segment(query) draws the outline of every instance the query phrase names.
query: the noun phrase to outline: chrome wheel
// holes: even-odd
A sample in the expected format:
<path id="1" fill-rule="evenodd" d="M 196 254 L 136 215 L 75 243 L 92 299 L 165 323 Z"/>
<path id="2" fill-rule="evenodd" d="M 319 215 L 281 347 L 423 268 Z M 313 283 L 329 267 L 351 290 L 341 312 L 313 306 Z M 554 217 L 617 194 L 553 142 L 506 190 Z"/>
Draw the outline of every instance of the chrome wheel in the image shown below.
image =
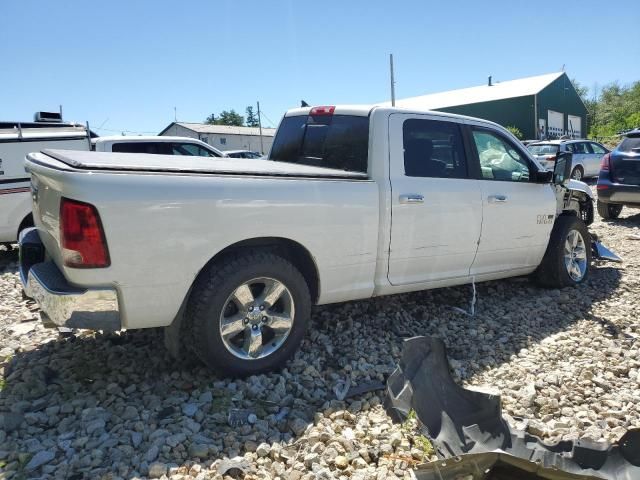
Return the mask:
<path id="1" fill-rule="evenodd" d="M 261 277 L 246 282 L 235 289 L 225 302 L 219 321 L 221 338 L 227 350 L 235 356 L 245 360 L 254 360 L 263 358 L 275 352 L 283 345 L 293 326 L 295 312 L 293 298 L 288 288 L 281 282 L 272 278 Z"/>
<path id="2" fill-rule="evenodd" d="M 582 170 L 580 168 L 576 168 L 573 170 L 572 177 L 574 179 L 580 181 L 582 180 L 583 176 Z"/>
<path id="3" fill-rule="evenodd" d="M 582 235 L 578 230 L 570 230 L 565 241 L 564 254 L 564 263 L 568 273 L 572 280 L 579 282 L 585 276 L 587 269 L 587 257 L 586 244 Z"/>

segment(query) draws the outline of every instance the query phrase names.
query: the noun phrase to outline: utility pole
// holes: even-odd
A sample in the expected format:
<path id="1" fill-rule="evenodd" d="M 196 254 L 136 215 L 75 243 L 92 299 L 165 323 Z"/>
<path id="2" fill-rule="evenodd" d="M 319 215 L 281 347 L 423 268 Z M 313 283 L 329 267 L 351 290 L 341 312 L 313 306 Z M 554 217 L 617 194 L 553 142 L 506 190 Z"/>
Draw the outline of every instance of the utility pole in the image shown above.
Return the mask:
<path id="1" fill-rule="evenodd" d="M 177 107 L 174 106 L 174 122 L 177 122 Z"/>
<path id="2" fill-rule="evenodd" d="M 389 54 L 390 62 L 390 76 L 391 98 L 391 102 L 392 106 L 395 106 L 395 86 L 394 73 L 393 54 Z"/>
<path id="3" fill-rule="evenodd" d="M 263 141 L 262 134 L 261 117 L 259 101 L 257 101 L 257 111 L 259 127 L 260 145 L 260 153 L 264 155 Z"/>
<path id="4" fill-rule="evenodd" d="M 60 120 L 63 121 L 63 110 L 62 105 L 59 105 Z"/>

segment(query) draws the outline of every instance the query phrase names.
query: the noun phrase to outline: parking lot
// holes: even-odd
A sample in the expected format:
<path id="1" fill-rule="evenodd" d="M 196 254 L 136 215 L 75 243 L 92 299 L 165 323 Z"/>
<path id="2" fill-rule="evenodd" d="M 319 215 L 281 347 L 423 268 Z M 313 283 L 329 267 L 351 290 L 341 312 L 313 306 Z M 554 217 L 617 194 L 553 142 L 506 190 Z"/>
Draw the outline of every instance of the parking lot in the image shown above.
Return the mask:
<path id="1" fill-rule="evenodd" d="M 433 335 L 441 337 L 448 347 L 452 370 L 462 383 L 500 391 L 506 418 L 550 440 L 583 438 L 614 441 L 627 429 L 640 426 L 640 327 L 638 323 L 640 268 L 640 212 L 625 208 L 620 219 L 610 224 L 597 219 L 590 229 L 625 260 L 623 264 L 596 264 L 588 281 L 573 289 L 544 290 L 521 278 L 479 284 L 475 317 L 468 316 L 451 307 L 468 308 L 472 287 L 465 286 L 317 307 L 313 310 L 312 325 L 301 348 L 283 371 L 240 380 L 217 378 L 202 366 L 176 364 L 166 353 L 160 331 L 144 330 L 105 335 L 86 331 L 62 334 L 41 327 L 36 305 L 23 299 L 17 269 L 17 252 L 0 251 L 0 335 L 6 340 L 0 348 L 0 409 L 5 428 L 0 430 L 0 478 L 21 478 L 45 473 L 57 478 L 129 478 L 141 476 L 180 478 L 222 478 L 225 459 L 236 459 L 228 474 L 248 478 L 410 478 L 408 467 L 431 457 L 429 446 L 416 432 L 414 422 L 394 424 L 383 409 L 384 391 L 374 391 L 338 402 L 335 391 L 349 378 L 352 387 L 382 380 L 395 368 L 404 336 Z M 230 425 L 229 412 L 249 420 L 243 425 Z"/>

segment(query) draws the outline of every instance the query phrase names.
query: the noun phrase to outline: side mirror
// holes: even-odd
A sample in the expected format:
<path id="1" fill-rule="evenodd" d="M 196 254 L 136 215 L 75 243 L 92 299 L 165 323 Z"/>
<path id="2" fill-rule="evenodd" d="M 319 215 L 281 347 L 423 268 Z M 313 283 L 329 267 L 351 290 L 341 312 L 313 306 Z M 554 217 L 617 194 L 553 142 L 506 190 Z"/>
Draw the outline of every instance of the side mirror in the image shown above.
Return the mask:
<path id="1" fill-rule="evenodd" d="M 546 171 L 537 171 L 535 175 L 535 183 L 549 183 L 552 181 L 553 177 L 553 172 L 544 170 Z"/>
<path id="2" fill-rule="evenodd" d="M 554 169 L 553 174 L 553 183 L 557 185 L 566 185 L 570 179 L 572 166 L 572 152 L 558 152 Z"/>

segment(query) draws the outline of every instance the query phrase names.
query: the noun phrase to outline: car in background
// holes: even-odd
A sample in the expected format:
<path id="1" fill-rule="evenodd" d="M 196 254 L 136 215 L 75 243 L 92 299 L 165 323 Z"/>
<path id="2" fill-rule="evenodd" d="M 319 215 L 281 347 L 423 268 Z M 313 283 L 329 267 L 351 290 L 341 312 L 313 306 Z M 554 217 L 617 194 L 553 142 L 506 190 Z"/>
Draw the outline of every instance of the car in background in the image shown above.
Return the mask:
<path id="1" fill-rule="evenodd" d="M 169 155 L 212 157 L 227 157 L 226 153 L 216 149 L 202 141 L 193 138 L 172 136 L 103 136 L 92 140 L 92 150 L 98 152 L 131 153 L 139 153 Z"/>
<path id="2" fill-rule="evenodd" d="M 254 159 L 258 159 L 263 157 L 263 155 L 257 152 L 248 150 L 228 150 L 223 152 L 227 157 L 238 158 Z"/>
<path id="3" fill-rule="evenodd" d="M 576 180 L 581 180 L 585 178 L 598 176 L 600 169 L 600 163 L 603 156 L 610 151 L 600 143 L 582 139 L 580 140 L 560 140 L 538 141 L 530 144 L 526 146 L 532 154 L 543 166 L 549 170 L 553 170 L 558 152 L 571 152 L 573 155 L 571 177 Z"/>
<path id="4" fill-rule="evenodd" d="M 640 207 L 640 128 L 625 133 L 623 139 L 615 149 L 603 156 L 596 188 L 598 193 L 597 208 L 599 215 L 604 219 L 615 219 L 620 215 L 623 206 Z"/>

